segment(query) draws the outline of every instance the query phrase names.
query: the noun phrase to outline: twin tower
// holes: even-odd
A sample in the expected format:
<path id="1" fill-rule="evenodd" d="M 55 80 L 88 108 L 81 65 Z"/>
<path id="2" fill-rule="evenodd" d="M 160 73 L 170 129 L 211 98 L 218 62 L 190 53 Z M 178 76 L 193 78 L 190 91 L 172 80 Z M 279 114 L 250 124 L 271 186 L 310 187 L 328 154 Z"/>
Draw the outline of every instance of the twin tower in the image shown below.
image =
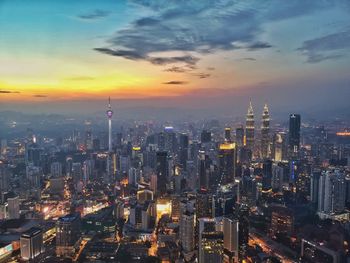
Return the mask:
<path id="1" fill-rule="evenodd" d="M 265 104 L 263 110 L 262 116 L 261 131 L 261 142 L 260 149 L 261 157 L 264 158 L 268 157 L 269 153 L 269 148 L 270 136 L 269 138 L 270 123 L 269 110 L 267 104 Z M 254 152 L 255 148 L 255 127 L 254 112 L 253 107 L 251 101 L 250 102 L 248 107 L 248 111 L 246 117 L 246 121 L 245 134 L 246 144 L 247 148 Z"/>

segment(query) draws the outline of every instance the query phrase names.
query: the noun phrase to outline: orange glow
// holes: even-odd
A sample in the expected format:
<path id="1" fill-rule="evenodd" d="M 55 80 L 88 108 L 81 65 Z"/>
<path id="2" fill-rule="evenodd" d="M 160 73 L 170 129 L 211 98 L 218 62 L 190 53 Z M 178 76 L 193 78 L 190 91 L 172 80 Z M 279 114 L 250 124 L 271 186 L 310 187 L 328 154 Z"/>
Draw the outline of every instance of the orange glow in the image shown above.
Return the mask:
<path id="1" fill-rule="evenodd" d="M 339 136 L 350 136 L 350 132 L 337 132 L 336 135 Z"/>

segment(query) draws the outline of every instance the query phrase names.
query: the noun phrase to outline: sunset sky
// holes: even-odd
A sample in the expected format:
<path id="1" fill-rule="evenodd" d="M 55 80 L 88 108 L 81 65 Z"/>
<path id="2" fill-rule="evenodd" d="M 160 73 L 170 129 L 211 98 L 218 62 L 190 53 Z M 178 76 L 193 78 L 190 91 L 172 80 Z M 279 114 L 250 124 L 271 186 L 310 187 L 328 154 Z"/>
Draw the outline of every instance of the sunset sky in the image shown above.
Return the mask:
<path id="1" fill-rule="evenodd" d="M 350 2 L 346 0 L 340 1 L 317 0 L 313 1 L 297 0 L 284 1 L 176 0 L 100 0 L 96 1 L 82 0 L 0 0 L 0 109 L 11 109 L 11 104 L 46 105 L 53 101 L 102 100 L 109 96 L 114 100 L 150 100 L 164 104 L 164 99 L 179 100 L 174 104 L 194 98 L 205 98 L 215 97 L 228 99 L 243 98 L 245 105 L 250 97 L 276 103 L 279 107 L 291 103 L 290 99 L 302 97 L 299 106 L 309 105 L 312 95 L 319 94 L 318 99 L 312 105 L 323 107 L 326 102 L 341 107 L 347 107 L 350 93 Z"/>

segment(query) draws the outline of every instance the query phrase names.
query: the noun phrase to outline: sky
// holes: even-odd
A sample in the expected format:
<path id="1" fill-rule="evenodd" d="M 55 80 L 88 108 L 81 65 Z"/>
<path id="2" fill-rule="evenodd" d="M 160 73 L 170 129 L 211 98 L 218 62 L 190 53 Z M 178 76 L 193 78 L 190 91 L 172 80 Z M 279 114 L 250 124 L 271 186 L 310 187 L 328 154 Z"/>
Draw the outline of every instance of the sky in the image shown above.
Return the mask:
<path id="1" fill-rule="evenodd" d="M 0 110 L 73 112 L 85 112 L 102 110 L 110 96 L 116 108 L 129 108 L 166 107 L 229 113 L 246 108 L 251 98 L 257 112 L 262 112 L 262 104 L 266 102 L 276 111 L 332 112 L 350 113 L 350 1 L 312 0 L 250 0 L 245 1 L 223 0 L 98 0 L 61 0 L 57 1 L 37 0 L 0 0 Z"/>

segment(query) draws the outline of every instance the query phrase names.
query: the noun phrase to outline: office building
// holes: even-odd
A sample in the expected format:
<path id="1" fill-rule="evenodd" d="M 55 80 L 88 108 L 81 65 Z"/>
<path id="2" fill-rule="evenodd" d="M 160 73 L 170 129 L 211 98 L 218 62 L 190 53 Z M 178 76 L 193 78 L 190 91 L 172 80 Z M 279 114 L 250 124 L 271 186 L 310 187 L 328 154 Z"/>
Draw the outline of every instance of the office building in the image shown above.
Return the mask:
<path id="1" fill-rule="evenodd" d="M 79 214 L 70 214 L 59 218 L 56 222 L 56 255 L 64 257 L 72 257 L 76 249 L 78 241 L 80 238 L 80 232 L 81 222 Z"/>
<path id="2" fill-rule="evenodd" d="M 345 206 L 346 191 L 345 186 L 345 176 L 344 172 L 340 169 L 334 168 L 329 168 L 325 171 L 322 171 L 319 181 L 318 200 L 318 212 L 321 217 L 325 214 L 325 215 L 329 215 L 342 212 L 344 210 Z"/>
<path id="3" fill-rule="evenodd" d="M 190 252 L 194 250 L 195 244 L 194 238 L 195 230 L 194 232 L 195 226 L 195 221 L 194 213 L 187 210 L 181 212 L 179 225 L 180 227 L 180 242 L 185 252 Z"/>
<path id="4" fill-rule="evenodd" d="M 234 181 L 236 169 L 236 160 L 237 156 L 235 143 L 224 143 L 219 145 L 219 157 L 218 155 L 219 163 L 219 175 L 221 179 L 221 184 L 233 183 Z"/>
<path id="5" fill-rule="evenodd" d="M 289 120 L 289 152 L 290 158 L 294 158 L 298 157 L 300 146 L 300 132 L 301 118 L 299 114 L 291 114 Z"/>
<path id="6" fill-rule="evenodd" d="M 163 151 L 161 152 L 157 152 L 156 168 L 157 176 L 157 195 L 161 196 L 164 195 L 167 191 L 167 183 L 169 171 L 168 160 L 168 156 L 167 152 Z"/>
<path id="7" fill-rule="evenodd" d="M 199 218 L 198 221 L 198 262 L 203 263 L 218 263 L 222 262 L 223 254 L 223 232 L 218 229 L 217 223 L 214 218 Z"/>
<path id="8" fill-rule="evenodd" d="M 21 258 L 24 260 L 32 260 L 34 259 L 44 251 L 43 242 L 43 233 L 41 229 L 39 228 L 33 227 L 28 230 L 21 235 L 20 240 L 20 244 Z"/>

